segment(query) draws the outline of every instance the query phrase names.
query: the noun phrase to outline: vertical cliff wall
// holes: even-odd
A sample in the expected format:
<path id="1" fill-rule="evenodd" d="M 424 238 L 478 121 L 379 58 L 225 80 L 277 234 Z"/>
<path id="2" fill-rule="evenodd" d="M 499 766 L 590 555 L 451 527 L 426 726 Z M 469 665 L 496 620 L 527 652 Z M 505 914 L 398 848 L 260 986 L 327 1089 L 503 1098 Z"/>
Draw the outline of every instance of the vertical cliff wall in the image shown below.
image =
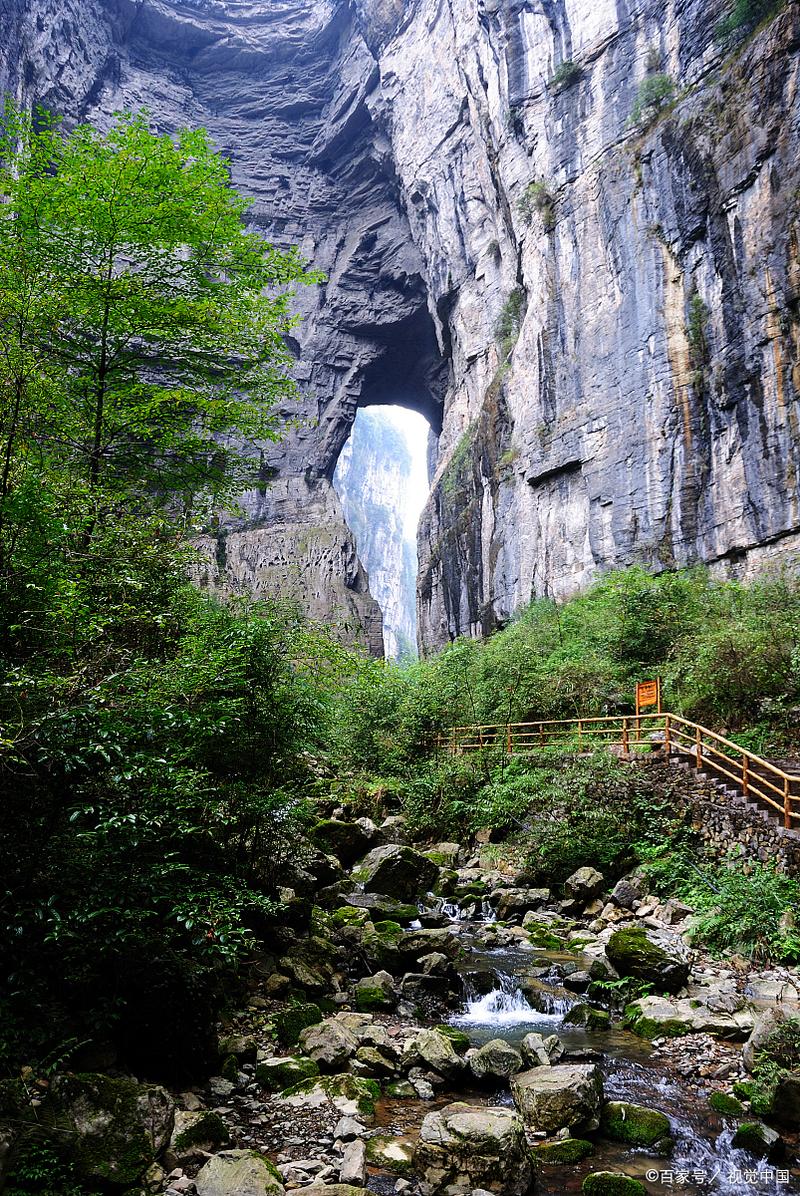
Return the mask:
<path id="1" fill-rule="evenodd" d="M 434 487 L 420 533 L 419 619 L 424 647 L 493 629 L 535 594 L 566 595 L 603 568 L 639 561 L 658 569 L 704 559 L 728 570 L 789 550 L 799 541 L 797 408 L 800 368 L 798 9 L 795 2 L 746 39 L 718 36 L 725 0 L 189 0 L 4 0 L 0 86 L 79 118 L 106 120 L 115 109 L 146 104 L 160 128 L 204 123 L 231 158 L 235 182 L 254 198 L 253 225 L 280 243 L 297 242 L 329 278 L 305 303 L 296 346 L 302 396 L 288 440 L 262 454 L 262 485 L 245 498 L 245 519 L 225 522 L 208 551 L 207 586 L 294 593 L 314 613 L 380 651 L 380 618 L 330 479 L 359 405 L 410 398 L 440 432 Z M 640 85 L 647 78 L 669 78 L 673 91 L 659 111 L 630 122 Z"/>

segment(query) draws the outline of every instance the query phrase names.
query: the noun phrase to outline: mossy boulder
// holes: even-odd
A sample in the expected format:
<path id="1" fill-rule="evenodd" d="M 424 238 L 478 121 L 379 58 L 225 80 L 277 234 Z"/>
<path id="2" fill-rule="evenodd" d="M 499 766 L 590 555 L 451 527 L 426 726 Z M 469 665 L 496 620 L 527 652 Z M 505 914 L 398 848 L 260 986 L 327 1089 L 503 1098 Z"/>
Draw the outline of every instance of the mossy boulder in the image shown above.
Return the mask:
<path id="1" fill-rule="evenodd" d="M 721 1092 L 713 1092 L 709 1100 L 709 1104 L 712 1110 L 723 1115 L 738 1117 L 744 1115 L 744 1107 L 739 1099 L 733 1095 Z"/>
<path id="2" fill-rule="evenodd" d="M 212 1157 L 200 1170 L 194 1180 L 197 1196 L 283 1196 L 284 1188 L 280 1175 L 270 1160 L 254 1151 L 237 1149 L 221 1152 Z"/>
<path id="3" fill-rule="evenodd" d="M 255 1075 L 257 1082 L 271 1092 L 280 1092 L 302 1081 L 319 1075 L 319 1066 L 315 1061 L 309 1058 L 290 1056 L 264 1060 L 257 1065 Z"/>
<path id="4" fill-rule="evenodd" d="M 514 1102 L 527 1125 L 535 1131 L 551 1135 L 564 1128 L 580 1132 L 595 1129 L 603 1093 L 602 1078 L 599 1068 L 592 1064 L 558 1064 L 553 1066 L 539 1066 L 511 1078 L 511 1089 Z"/>
<path id="5" fill-rule="evenodd" d="M 408 846 L 399 844 L 390 844 L 372 849 L 352 873 L 354 880 L 369 892 L 382 894 L 400 901 L 413 901 L 432 889 L 438 877 L 438 867 L 433 861 Z"/>
<path id="6" fill-rule="evenodd" d="M 403 1080 L 388 1083 L 385 1090 L 387 1096 L 393 1099 L 412 1100 L 418 1099 L 418 1095 L 412 1084 L 409 1081 Z"/>
<path id="7" fill-rule="evenodd" d="M 477 1189 L 489 1190 L 503 1196 L 527 1196 L 532 1187 L 533 1175 L 532 1161 L 521 1119 L 510 1109 L 476 1106 L 458 1102 L 430 1113 L 424 1119 L 414 1157 L 414 1169 L 430 1196 L 465 1196 Z"/>
<path id="8" fill-rule="evenodd" d="M 339 1111 L 347 1115 L 358 1115 L 363 1118 L 370 1118 L 374 1116 L 376 1100 L 380 1097 L 380 1086 L 373 1080 L 354 1076 L 348 1073 L 343 1074 L 315 1077 L 304 1080 L 284 1091 L 280 1095 L 280 1099 L 292 1104 L 313 1107 L 329 1102 L 335 1105 Z"/>
<path id="9" fill-rule="evenodd" d="M 227 1128 L 220 1115 L 210 1110 L 194 1111 L 177 1110 L 175 1114 L 174 1128 L 170 1142 L 170 1148 L 178 1158 L 188 1157 L 196 1153 L 207 1153 L 225 1144 L 229 1139 Z"/>
<path id="10" fill-rule="evenodd" d="M 667 1116 L 660 1112 L 623 1101 L 608 1101 L 603 1107 L 601 1115 L 601 1132 L 606 1138 L 636 1146 L 651 1147 L 662 1144 L 662 1149 L 666 1149 L 666 1143 L 670 1141 L 671 1125 Z"/>
<path id="11" fill-rule="evenodd" d="M 413 1167 L 413 1147 L 403 1139 L 393 1138 L 380 1135 L 369 1139 L 366 1144 L 366 1156 L 368 1164 L 402 1175 L 411 1171 Z"/>
<path id="12" fill-rule="evenodd" d="M 771 1163 L 779 1160 L 785 1152 L 784 1144 L 779 1134 L 773 1129 L 759 1122 L 743 1122 L 737 1128 L 732 1140 L 733 1147 L 747 1150 L 760 1158 L 767 1158 Z"/>
<path id="13" fill-rule="evenodd" d="M 50 1084 L 48 1111 L 54 1119 L 54 1127 L 65 1135 L 70 1161 L 78 1174 L 87 1179 L 123 1186 L 136 1184 L 169 1141 L 174 1125 L 175 1105 L 169 1093 L 159 1086 L 143 1084 L 128 1078 L 114 1078 L 100 1074 L 57 1075 Z"/>
<path id="14" fill-rule="evenodd" d="M 611 1019 L 610 1014 L 604 1010 L 597 1009 L 585 1002 L 580 1002 L 567 1011 L 563 1019 L 565 1025 L 579 1025 L 591 1030 L 604 1030 L 609 1028 Z"/>
<path id="15" fill-rule="evenodd" d="M 318 822 L 311 828 L 310 835 L 311 840 L 322 852 L 335 856 L 344 866 L 349 868 L 367 852 L 373 838 L 360 823 L 342 821 L 335 819 L 326 819 Z"/>
<path id="16" fill-rule="evenodd" d="M 647 1190 L 642 1182 L 630 1176 L 620 1173 L 604 1171 L 592 1173 L 584 1178 L 581 1189 L 583 1196 L 647 1196 Z"/>
<path id="17" fill-rule="evenodd" d="M 363 1012 L 371 1012 L 395 1008 L 397 1001 L 394 983 L 391 975 L 385 971 L 380 971 L 371 976 L 360 979 L 354 987 L 353 993 L 356 1009 Z"/>
<path id="18" fill-rule="evenodd" d="M 566 1138 L 556 1141 L 543 1143 L 532 1148 L 534 1156 L 541 1164 L 573 1164 L 581 1161 L 592 1154 L 595 1148 L 591 1142 L 578 1138 Z"/>
<path id="19" fill-rule="evenodd" d="M 450 1040 L 457 1053 L 463 1054 L 471 1047 L 471 1040 L 467 1034 L 453 1026 L 446 1024 L 438 1024 L 433 1028 L 439 1033 L 443 1035 Z"/>
<path id="20" fill-rule="evenodd" d="M 368 910 L 350 905 L 345 905 L 333 911 L 330 916 L 332 925 L 335 929 L 346 926 L 364 927 L 370 920 L 370 915 Z"/>
<path id="21" fill-rule="evenodd" d="M 661 992 L 675 993 L 686 985 L 689 972 L 688 962 L 670 950 L 669 951 L 642 927 L 631 927 L 618 930 L 611 935 L 606 946 L 606 956 L 621 977 L 630 977 L 651 983 Z"/>
<path id="22" fill-rule="evenodd" d="M 502 1039 L 492 1039 L 470 1055 L 468 1060 L 470 1069 L 476 1080 L 482 1083 L 496 1084 L 498 1080 L 505 1080 L 523 1070 L 524 1066 L 522 1055 L 510 1044 Z"/>
<path id="23" fill-rule="evenodd" d="M 277 1013 L 273 1019 L 273 1026 L 277 1040 L 284 1046 L 294 1046 L 298 1041 L 303 1030 L 309 1026 L 322 1022 L 322 1013 L 318 1004 L 308 1003 L 297 1003 L 286 1007 Z"/>

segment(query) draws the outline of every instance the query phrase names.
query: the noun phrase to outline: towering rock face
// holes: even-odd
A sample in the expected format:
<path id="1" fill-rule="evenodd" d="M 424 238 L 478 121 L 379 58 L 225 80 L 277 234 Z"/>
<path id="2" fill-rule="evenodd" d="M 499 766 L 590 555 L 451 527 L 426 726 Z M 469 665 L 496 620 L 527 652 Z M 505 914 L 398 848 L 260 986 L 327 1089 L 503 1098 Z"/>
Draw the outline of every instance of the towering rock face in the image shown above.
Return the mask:
<path id="1" fill-rule="evenodd" d="M 115 109 L 146 104 L 161 128 L 202 122 L 231 157 L 235 182 L 254 199 L 253 224 L 279 243 L 297 242 L 329 281 L 303 300 L 306 318 L 297 334 L 298 376 L 304 389 L 295 427 L 282 445 L 264 449 L 263 488 L 247 496 L 243 520 L 226 522 L 210 552 L 206 584 L 289 592 L 379 650 L 380 619 L 330 480 L 358 406 L 404 396 L 441 429 L 434 485 L 420 533 L 420 633 L 425 647 L 494 628 L 535 594 L 567 595 L 601 569 L 638 561 L 657 569 L 702 560 L 733 570 L 800 545 L 798 401 L 800 386 L 800 17 L 794 3 L 744 41 L 718 36 L 726 0 L 221 0 L 4 0 L 0 86 L 78 117 L 106 120 Z M 674 93 L 661 109 L 631 123 L 639 86 L 647 76 Z"/>

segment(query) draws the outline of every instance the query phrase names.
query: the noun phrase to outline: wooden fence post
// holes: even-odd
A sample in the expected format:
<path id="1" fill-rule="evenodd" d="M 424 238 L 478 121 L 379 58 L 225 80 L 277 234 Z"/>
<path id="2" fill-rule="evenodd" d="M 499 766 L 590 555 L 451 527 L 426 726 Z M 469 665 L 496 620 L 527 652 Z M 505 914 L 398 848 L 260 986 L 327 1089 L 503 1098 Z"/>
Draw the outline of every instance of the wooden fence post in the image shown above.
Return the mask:
<path id="1" fill-rule="evenodd" d="M 699 771 L 702 766 L 703 755 L 702 754 L 702 735 L 699 725 L 696 729 L 696 766 Z"/>
<path id="2" fill-rule="evenodd" d="M 508 724 L 507 729 L 507 752 L 509 755 L 513 754 L 512 737 L 511 724 Z"/>
<path id="3" fill-rule="evenodd" d="M 784 825 L 786 829 L 791 829 L 790 804 L 790 784 L 789 777 L 785 775 L 784 780 Z"/>
<path id="4" fill-rule="evenodd" d="M 623 737 L 622 743 L 624 756 L 629 754 L 628 727 L 628 721 L 625 716 L 623 719 L 622 733 Z"/>
<path id="5" fill-rule="evenodd" d="M 749 758 L 747 754 L 743 754 L 742 761 L 742 786 L 743 794 L 746 799 L 749 795 Z"/>
<path id="6" fill-rule="evenodd" d="M 665 756 L 669 757 L 671 748 L 670 729 L 670 717 L 668 713 L 665 717 L 664 734 L 664 746 Z"/>

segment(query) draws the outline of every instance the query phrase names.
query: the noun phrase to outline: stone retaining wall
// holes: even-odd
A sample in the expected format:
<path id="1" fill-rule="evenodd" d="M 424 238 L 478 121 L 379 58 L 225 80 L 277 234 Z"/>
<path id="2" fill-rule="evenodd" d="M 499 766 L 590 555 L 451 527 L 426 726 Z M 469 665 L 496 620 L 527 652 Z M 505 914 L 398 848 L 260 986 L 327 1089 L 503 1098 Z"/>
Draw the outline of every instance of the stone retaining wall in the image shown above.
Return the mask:
<path id="1" fill-rule="evenodd" d="M 693 828 L 715 858 L 722 859 L 738 847 L 743 848 L 746 860 L 772 861 L 781 872 L 800 872 L 800 831 L 783 829 L 778 817 L 719 786 L 685 766 L 674 764 L 669 768 L 686 779 L 685 796 L 689 808 Z"/>

